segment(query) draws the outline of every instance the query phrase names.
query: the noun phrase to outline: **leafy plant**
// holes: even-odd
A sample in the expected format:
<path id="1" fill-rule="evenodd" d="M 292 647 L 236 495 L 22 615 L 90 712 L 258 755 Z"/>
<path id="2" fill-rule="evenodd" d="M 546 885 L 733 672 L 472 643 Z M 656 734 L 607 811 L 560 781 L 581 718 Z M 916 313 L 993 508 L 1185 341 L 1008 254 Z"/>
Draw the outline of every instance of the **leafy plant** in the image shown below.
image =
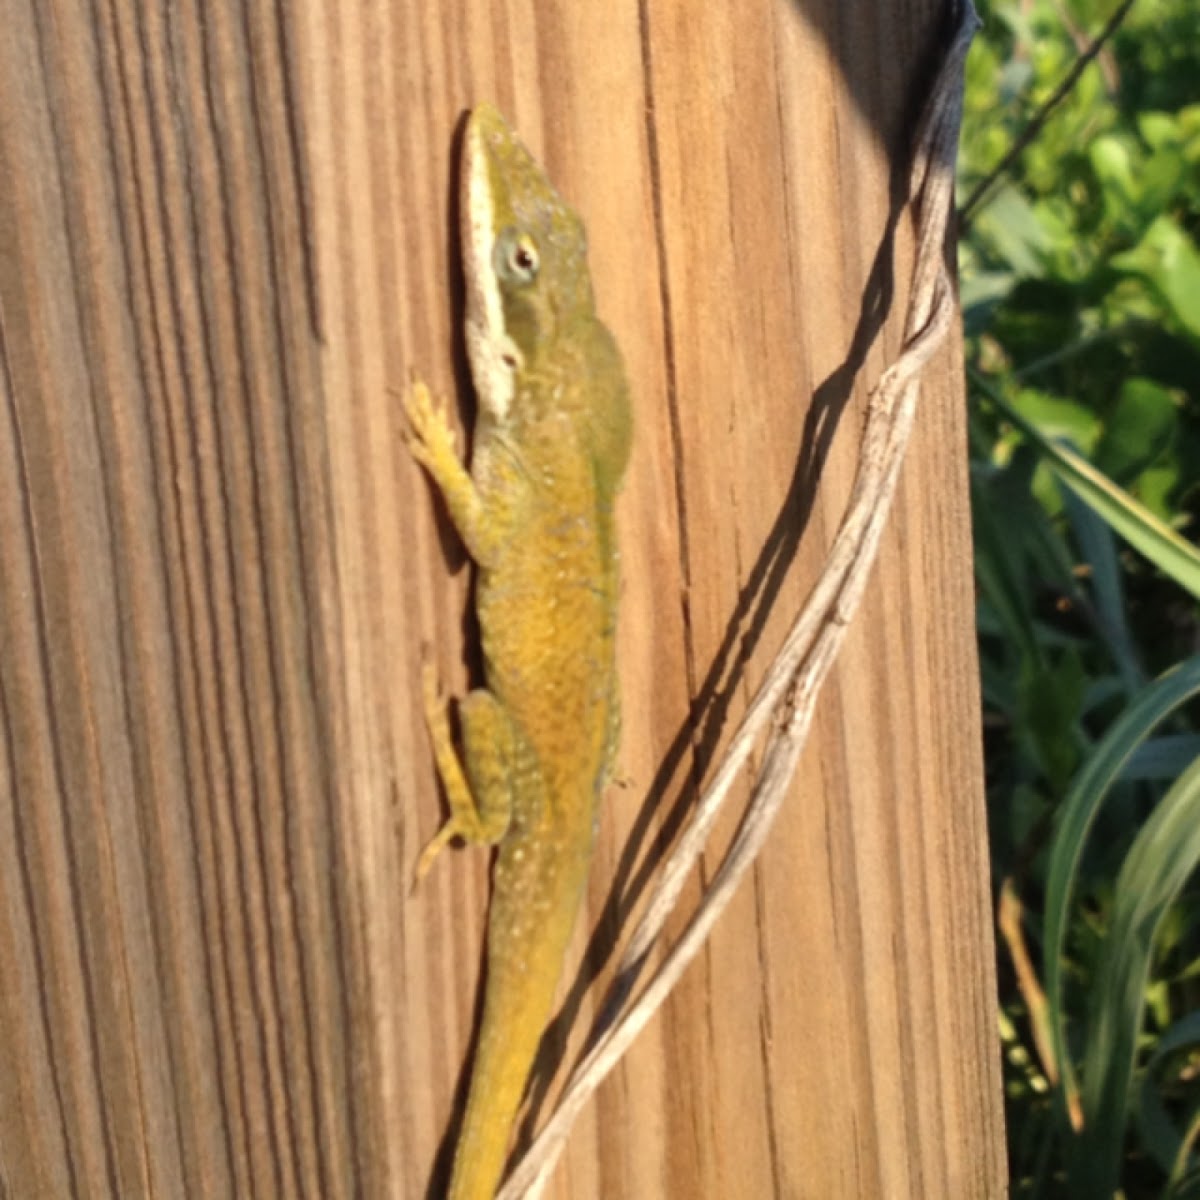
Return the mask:
<path id="1" fill-rule="evenodd" d="M 1200 1196 L 1200 896 L 1191 882 L 1200 853 L 1200 735 L 1195 725 L 1200 557 L 1192 543 L 1200 488 L 1200 7 L 1190 0 L 996 0 L 982 6 L 986 28 L 970 59 L 960 178 L 963 210 L 960 268 L 972 406 L 970 427 L 989 812 L 1003 943 L 1000 964 L 1013 1195 Z M 1040 973 L 1025 943 L 1040 943 Z"/>

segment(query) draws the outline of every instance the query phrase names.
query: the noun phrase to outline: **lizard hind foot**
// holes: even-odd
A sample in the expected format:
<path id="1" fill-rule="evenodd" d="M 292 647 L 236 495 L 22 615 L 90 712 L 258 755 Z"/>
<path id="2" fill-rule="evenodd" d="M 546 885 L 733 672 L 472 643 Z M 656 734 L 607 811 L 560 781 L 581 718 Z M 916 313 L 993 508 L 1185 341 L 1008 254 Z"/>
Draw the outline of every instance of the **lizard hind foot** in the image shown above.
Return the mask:
<path id="1" fill-rule="evenodd" d="M 438 772 L 450 809 L 450 816 L 418 856 L 414 881 L 419 884 L 445 846 L 455 837 L 474 845 L 496 845 L 509 827 L 511 812 L 511 788 L 512 728 L 502 706 L 484 689 L 473 690 L 459 705 L 467 751 L 467 764 L 471 781 L 455 747 L 448 720 L 446 704 L 433 663 L 426 661 L 421 675 L 426 722 Z"/>
<path id="2" fill-rule="evenodd" d="M 460 835 L 456 820 L 451 816 L 424 847 L 419 856 L 414 871 L 413 889 L 422 882 L 431 869 L 435 861 L 453 838 Z"/>

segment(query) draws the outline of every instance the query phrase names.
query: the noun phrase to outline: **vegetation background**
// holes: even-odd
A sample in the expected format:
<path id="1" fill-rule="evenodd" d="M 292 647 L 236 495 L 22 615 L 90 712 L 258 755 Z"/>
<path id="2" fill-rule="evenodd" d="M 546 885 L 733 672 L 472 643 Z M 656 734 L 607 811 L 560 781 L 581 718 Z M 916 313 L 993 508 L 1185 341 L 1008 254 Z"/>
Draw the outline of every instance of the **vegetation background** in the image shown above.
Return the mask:
<path id="1" fill-rule="evenodd" d="M 994 0 L 979 7 L 985 25 L 969 60 L 960 178 L 962 299 L 967 335 L 979 636 L 999 954 L 1010 1165 L 1014 1197 L 1200 1197 L 1200 887 L 1200 708 L 1200 558 L 1195 547 L 1200 471 L 1200 3 L 1187 0 Z"/>

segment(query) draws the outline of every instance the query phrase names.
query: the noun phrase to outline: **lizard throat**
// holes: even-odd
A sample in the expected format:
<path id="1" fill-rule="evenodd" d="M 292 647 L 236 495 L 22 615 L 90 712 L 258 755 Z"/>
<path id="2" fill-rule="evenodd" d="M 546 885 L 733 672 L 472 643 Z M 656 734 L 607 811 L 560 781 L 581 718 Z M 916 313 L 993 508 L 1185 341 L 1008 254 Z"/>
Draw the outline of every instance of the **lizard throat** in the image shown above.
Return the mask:
<path id="1" fill-rule="evenodd" d="M 489 150 L 482 130 L 473 122 L 468 125 L 463 152 L 463 190 L 461 198 L 462 227 L 461 234 L 467 298 L 466 338 L 473 379 L 481 406 L 500 422 L 508 412 L 514 395 L 516 374 L 523 367 L 523 358 L 515 343 L 506 332 L 501 294 L 493 263 L 496 229 L 495 197 Z"/>

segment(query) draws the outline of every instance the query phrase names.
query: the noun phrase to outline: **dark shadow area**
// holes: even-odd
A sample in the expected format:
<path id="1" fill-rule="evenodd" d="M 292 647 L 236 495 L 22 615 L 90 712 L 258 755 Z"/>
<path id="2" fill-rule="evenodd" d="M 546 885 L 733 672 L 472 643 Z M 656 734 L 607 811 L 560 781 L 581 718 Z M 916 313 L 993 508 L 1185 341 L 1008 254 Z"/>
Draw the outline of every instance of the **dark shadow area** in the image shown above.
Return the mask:
<path id="1" fill-rule="evenodd" d="M 950 32 L 956 25 L 957 0 L 938 0 L 923 6 L 918 3 L 884 6 L 861 0 L 792 0 L 792 7 L 827 48 L 832 59 L 839 65 L 848 97 L 893 161 L 898 157 L 908 158 L 908 143 L 950 39 Z M 899 87 L 916 85 L 918 104 L 891 105 L 885 99 L 899 93 Z M 902 80 L 893 79 L 893 73 L 904 75 Z"/>

